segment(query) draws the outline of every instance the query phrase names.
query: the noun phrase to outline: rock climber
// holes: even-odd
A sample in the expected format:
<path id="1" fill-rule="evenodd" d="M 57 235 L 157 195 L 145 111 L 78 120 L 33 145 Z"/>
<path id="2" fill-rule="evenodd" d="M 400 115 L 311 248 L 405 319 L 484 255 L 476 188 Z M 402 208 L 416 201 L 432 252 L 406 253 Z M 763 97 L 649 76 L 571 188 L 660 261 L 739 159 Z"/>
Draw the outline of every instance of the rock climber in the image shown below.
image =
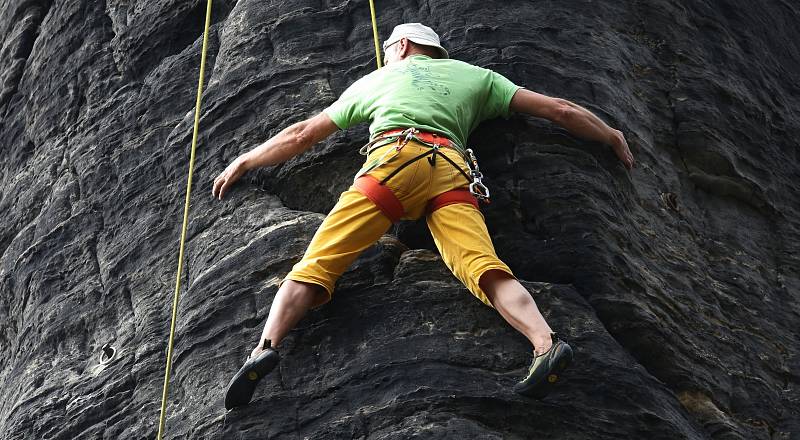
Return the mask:
<path id="1" fill-rule="evenodd" d="M 273 301 L 258 343 L 226 389 L 225 406 L 229 409 L 249 403 L 258 382 L 274 368 L 279 360 L 277 345 L 308 311 L 331 300 L 335 282 L 363 250 L 374 244 L 397 220 L 425 218 L 444 263 L 475 297 L 498 312 L 533 345 L 533 358 L 526 377 L 514 386 L 515 392 L 542 399 L 572 360 L 572 348 L 552 331 L 529 292 L 519 283 L 508 266 L 497 257 L 477 201 L 489 197 L 473 151 L 467 148 L 467 138 L 481 121 L 519 112 L 550 120 L 581 139 L 609 144 L 628 171 L 635 163 L 622 131 L 611 128 L 588 110 L 565 99 L 546 96 L 521 87 L 496 72 L 451 59 L 434 30 L 417 22 L 397 25 L 383 46 L 386 66 L 359 79 L 343 92 L 337 101 L 313 117 L 290 126 L 262 144 L 236 158 L 213 182 L 212 194 L 220 199 L 247 170 L 279 164 L 306 151 L 335 132 L 369 120 L 370 142 L 360 151 L 368 156 L 353 184 L 342 194 L 313 237 L 305 253 L 283 279 Z"/>

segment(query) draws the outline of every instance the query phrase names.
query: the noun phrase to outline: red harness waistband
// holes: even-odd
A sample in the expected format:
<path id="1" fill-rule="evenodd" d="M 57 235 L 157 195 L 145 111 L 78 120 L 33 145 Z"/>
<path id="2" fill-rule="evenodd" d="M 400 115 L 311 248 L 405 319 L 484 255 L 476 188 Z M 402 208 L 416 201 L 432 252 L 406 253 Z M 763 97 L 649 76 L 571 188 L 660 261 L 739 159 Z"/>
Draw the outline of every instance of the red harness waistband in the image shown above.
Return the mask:
<path id="1" fill-rule="evenodd" d="M 456 144 L 448 138 L 439 134 L 431 132 L 416 131 L 413 136 L 421 141 L 430 144 L 458 149 Z M 378 137 L 386 137 L 400 135 L 404 133 L 407 129 L 399 128 L 386 131 L 378 135 Z"/>

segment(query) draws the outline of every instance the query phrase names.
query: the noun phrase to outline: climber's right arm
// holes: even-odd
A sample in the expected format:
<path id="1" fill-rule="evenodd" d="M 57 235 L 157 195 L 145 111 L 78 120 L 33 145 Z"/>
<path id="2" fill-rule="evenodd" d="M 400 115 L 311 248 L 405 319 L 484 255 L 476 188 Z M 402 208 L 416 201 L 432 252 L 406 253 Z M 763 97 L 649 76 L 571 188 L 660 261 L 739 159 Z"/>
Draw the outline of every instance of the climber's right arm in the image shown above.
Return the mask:
<path id="1" fill-rule="evenodd" d="M 248 152 L 243 154 L 236 160 L 241 160 L 247 170 L 279 164 L 284 162 L 311 148 L 315 144 L 323 140 L 339 129 L 324 112 L 311 118 L 294 124 L 286 128 L 275 136 Z"/>
<path id="2" fill-rule="evenodd" d="M 574 135 L 585 140 L 601 142 L 612 146 L 618 157 L 629 170 L 633 167 L 634 160 L 623 134 L 619 131 L 610 127 L 588 110 L 565 99 L 549 97 L 526 89 L 519 89 L 512 98 L 510 105 L 512 111 L 526 113 L 536 117 L 547 119 L 561 126 Z"/>
<path id="3" fill-rule="evenodd" d="M 248 152 L 241 155 L 230 164 L 214 181 L 212 195 L 221 199 L 230 186 L 249 170 L 256 168 L 279 164 L 309 149 L 315 144 L 323 140 L 339 129 L 324 112 L 313 117 L 291 125 L 270 139 Z"/>

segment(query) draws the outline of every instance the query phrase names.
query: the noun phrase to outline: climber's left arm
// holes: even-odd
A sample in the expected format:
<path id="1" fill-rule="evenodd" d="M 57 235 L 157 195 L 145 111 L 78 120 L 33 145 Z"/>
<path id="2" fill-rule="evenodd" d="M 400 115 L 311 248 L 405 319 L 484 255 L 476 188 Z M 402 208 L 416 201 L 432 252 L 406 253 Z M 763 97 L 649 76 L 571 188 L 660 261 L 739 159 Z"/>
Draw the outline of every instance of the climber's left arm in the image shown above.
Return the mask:
<path id="1" fill-rule="evenodd" d="M 606 125 L 601 119 L 585 108 L 565 99 L 551 97 L 524 89 L 519 89 L 513 96 L 509 106 L 512 111 L 526 113 L 536 117 L 547 119 L 561 126 L 574 135 L 582 139 L 601 142 L 611 145 L 613 150 L 617 156 L 629 170 L 633 168 L 635 161 L 623 133 Z"/>

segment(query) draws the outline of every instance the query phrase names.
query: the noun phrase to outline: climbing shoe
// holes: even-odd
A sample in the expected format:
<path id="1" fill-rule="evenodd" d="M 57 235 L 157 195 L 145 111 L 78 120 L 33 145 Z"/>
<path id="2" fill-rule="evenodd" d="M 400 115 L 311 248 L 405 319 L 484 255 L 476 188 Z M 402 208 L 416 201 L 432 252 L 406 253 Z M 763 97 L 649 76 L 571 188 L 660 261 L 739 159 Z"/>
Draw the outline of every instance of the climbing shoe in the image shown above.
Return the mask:
<path id="1" fill-rule="evenodd" d="M 558 339 L 556 333 L 551 333 L 552 345 L 548 351 L 540 355 L 535 354 L 526 377 L 514 386 L 514 391 L 520 394 L 538 399 L 544 398 L 561 378 L 561 374 L 570 364 L 573 358 L 573 352 L 570 346 L 565 342 Z"/>
<path id="2" fill-rule="evenodd" d="M 252 397 L 258 382 L 275 368 L 279 361 L 279 355 L 277 351 L 271 347 L 271 340 L 265 339 L 263 345 L 264 351 L 253 357 L 249 357 L 245 363 L 234 376 L 227 387 L 225 398 L 225 407 L 229 410 L 236 407 L 245 405 L 249 403 Z"/>

